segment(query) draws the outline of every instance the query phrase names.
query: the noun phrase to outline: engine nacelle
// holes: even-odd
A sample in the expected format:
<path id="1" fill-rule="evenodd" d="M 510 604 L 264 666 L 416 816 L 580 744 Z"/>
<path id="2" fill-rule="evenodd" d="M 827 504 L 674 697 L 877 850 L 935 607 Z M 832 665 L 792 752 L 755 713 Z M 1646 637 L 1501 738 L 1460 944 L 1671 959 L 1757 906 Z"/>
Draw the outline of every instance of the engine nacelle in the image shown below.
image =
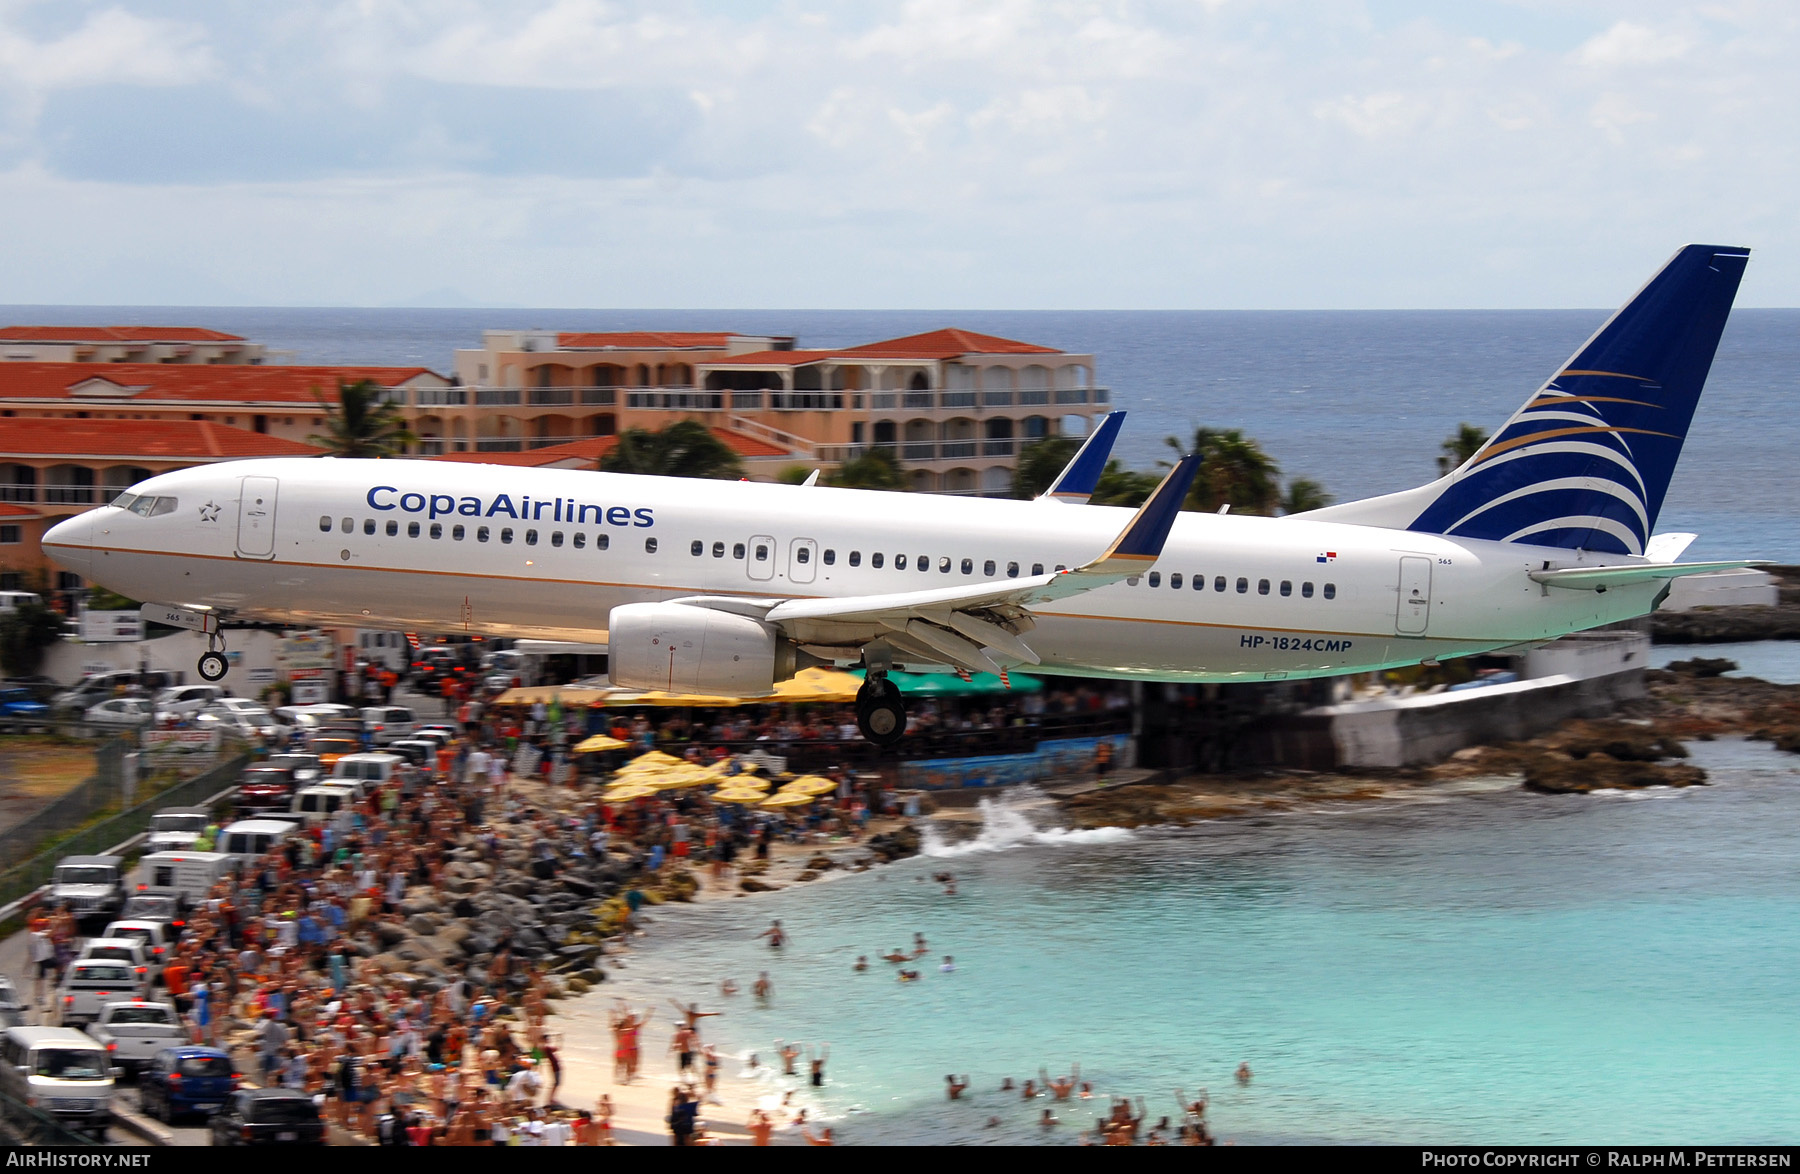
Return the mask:
<path id="1" fill-rule="evenodd" d="M 608 635 L 610 675 L 614 685 L 634 689 L 744 697 L 765 696 L 773 692 L 775 681 L 790 679 L 801 665 L 798 650 L 771 625 L 745 616 L 687 604 L 655 603 L 623 605 L 612 610 Z"/>

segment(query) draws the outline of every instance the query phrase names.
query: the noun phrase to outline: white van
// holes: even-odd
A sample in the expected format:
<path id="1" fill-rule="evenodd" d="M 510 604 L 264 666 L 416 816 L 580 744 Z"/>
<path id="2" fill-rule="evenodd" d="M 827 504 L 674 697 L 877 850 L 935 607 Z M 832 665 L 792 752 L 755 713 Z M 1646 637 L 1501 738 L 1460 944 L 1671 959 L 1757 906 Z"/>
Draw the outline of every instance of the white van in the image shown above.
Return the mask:
<path id="1" fill-rule="evenodd" d="M 365 752 L 346 755 L 337 760 L 332 769 L 331 780 L 360 780 L 364 794 L 368 790 L 377 788 L 393 780 L 407 763 L 400 755 L 382 752 Z"/>
<path id="2" fill-rule="evenodd" d="M 22 606 L 31 605 L 42 605 L 42 598 L 35 593 L 20 591 L 0 591 L 0 615 L 10 614 Z"/>
<path id="3" fill-rule="evenodd" d="M 299 824 L 285 820 L 271 819 L 253 819 L 236 822 L 221 831 L 219 843 L 220 852 L 230 857 L 240 865 L 253 866 L 266 854 L 280 845 L 299 830 Z"/>
<path id="4" fill-rule="evenodd" d="M 83 1033 L 69 1028 L 10 1027 L 0 1039 L 0 1089 L 14 1099 L 53 1117 L 71 1129 L 91 1131 L 97 1140 L 104 1140 L 111 1117 L 111 1100 L 114 1087 L 113 1066 L 104 1047 Z"/>
<path id="5" fill-rule="evenodd" d="M 206 900 L 214 884 L 229 875 L 236 865 L 236 857 L 222 851 L 203 852 L 188 850 L 145 854 L 139 861 L 139 883 L 135 892 L 140 895 L 177 897 L 191 907 Z"/>
<path id="6" fill-rule="evenodd" d="M 350 787 L 331 785 L 319 785 L 300 789 L 295 795 L 289 813 L 308 827 L 328 823 L 337 828 L 340 835 L 347 832 L 352 824 L 352 810 L 357 800 L 356 791 Z"/>

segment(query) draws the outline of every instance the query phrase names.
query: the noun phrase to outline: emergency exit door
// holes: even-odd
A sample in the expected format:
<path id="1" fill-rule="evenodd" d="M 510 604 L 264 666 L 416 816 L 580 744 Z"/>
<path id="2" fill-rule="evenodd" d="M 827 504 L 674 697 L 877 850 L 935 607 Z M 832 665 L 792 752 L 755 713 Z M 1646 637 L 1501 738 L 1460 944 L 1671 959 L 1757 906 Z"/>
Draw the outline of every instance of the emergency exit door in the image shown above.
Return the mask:
<path id="1" fill-rule="evenodd" d="M 1399 586 L 1396 625 L 1397 633 L 1404 635 L 1424 635 L 1428 626 L 1431 589 L 1432 560 L 1422 557 L 1403 557 L 1400 561 Z"/>

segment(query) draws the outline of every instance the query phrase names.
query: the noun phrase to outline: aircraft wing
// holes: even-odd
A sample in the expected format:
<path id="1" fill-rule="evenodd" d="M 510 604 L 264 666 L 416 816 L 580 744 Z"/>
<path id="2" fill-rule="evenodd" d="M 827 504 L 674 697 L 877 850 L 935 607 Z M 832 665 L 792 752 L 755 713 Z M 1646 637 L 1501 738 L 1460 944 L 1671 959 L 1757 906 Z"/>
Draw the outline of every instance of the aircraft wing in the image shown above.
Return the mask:
<path id="1" fill-rule="evenodd" d="M 997 671 L 998 666 L 985 649 L 1016 663 L 1039 663 L 1040 659 L 1019 637 L 1034 625 L 1029 612 L 1035 605 L 1078 595 L 1143 572 L 1158 558 L 1199 466 L 1198 455 L 1182 459 L 1103 553 L 1082 566 L 1049 574 L 900 593 L 838 598 L 784 600 L 768 606 L 766 601 L 739 600 L 725 606 L 741 611 L 753 609 L 802 646 L 838 654 L 885 640 L 901 660 L 946 663 L 969 670 Z M 712 605 L 711 599 L 683 600 Z"/>

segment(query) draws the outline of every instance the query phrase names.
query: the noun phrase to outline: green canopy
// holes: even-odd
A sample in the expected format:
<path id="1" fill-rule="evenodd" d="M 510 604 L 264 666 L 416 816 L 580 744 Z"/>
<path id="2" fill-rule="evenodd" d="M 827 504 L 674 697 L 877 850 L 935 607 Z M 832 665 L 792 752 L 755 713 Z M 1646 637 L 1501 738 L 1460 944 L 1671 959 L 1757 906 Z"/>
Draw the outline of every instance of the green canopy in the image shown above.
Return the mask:
<path id="1" fill-rule="evenodd" d="M 902 694 L 935 695 L 965 695 L 1008 691 L 1007 686 L 997 675 L 986 673 L 975 673 L 968 682 L 953 674 L 918 674 L 891 670 L 887 678 L 896 685 Z M 1038 678 L 1019 673 L 1009 673 L 1011 692 L 1022 693 L 1037 692 L 1043 688 L 1042 681 Z M 863 675 L 861 670 L 853 670 L 854 675 Z"/>

